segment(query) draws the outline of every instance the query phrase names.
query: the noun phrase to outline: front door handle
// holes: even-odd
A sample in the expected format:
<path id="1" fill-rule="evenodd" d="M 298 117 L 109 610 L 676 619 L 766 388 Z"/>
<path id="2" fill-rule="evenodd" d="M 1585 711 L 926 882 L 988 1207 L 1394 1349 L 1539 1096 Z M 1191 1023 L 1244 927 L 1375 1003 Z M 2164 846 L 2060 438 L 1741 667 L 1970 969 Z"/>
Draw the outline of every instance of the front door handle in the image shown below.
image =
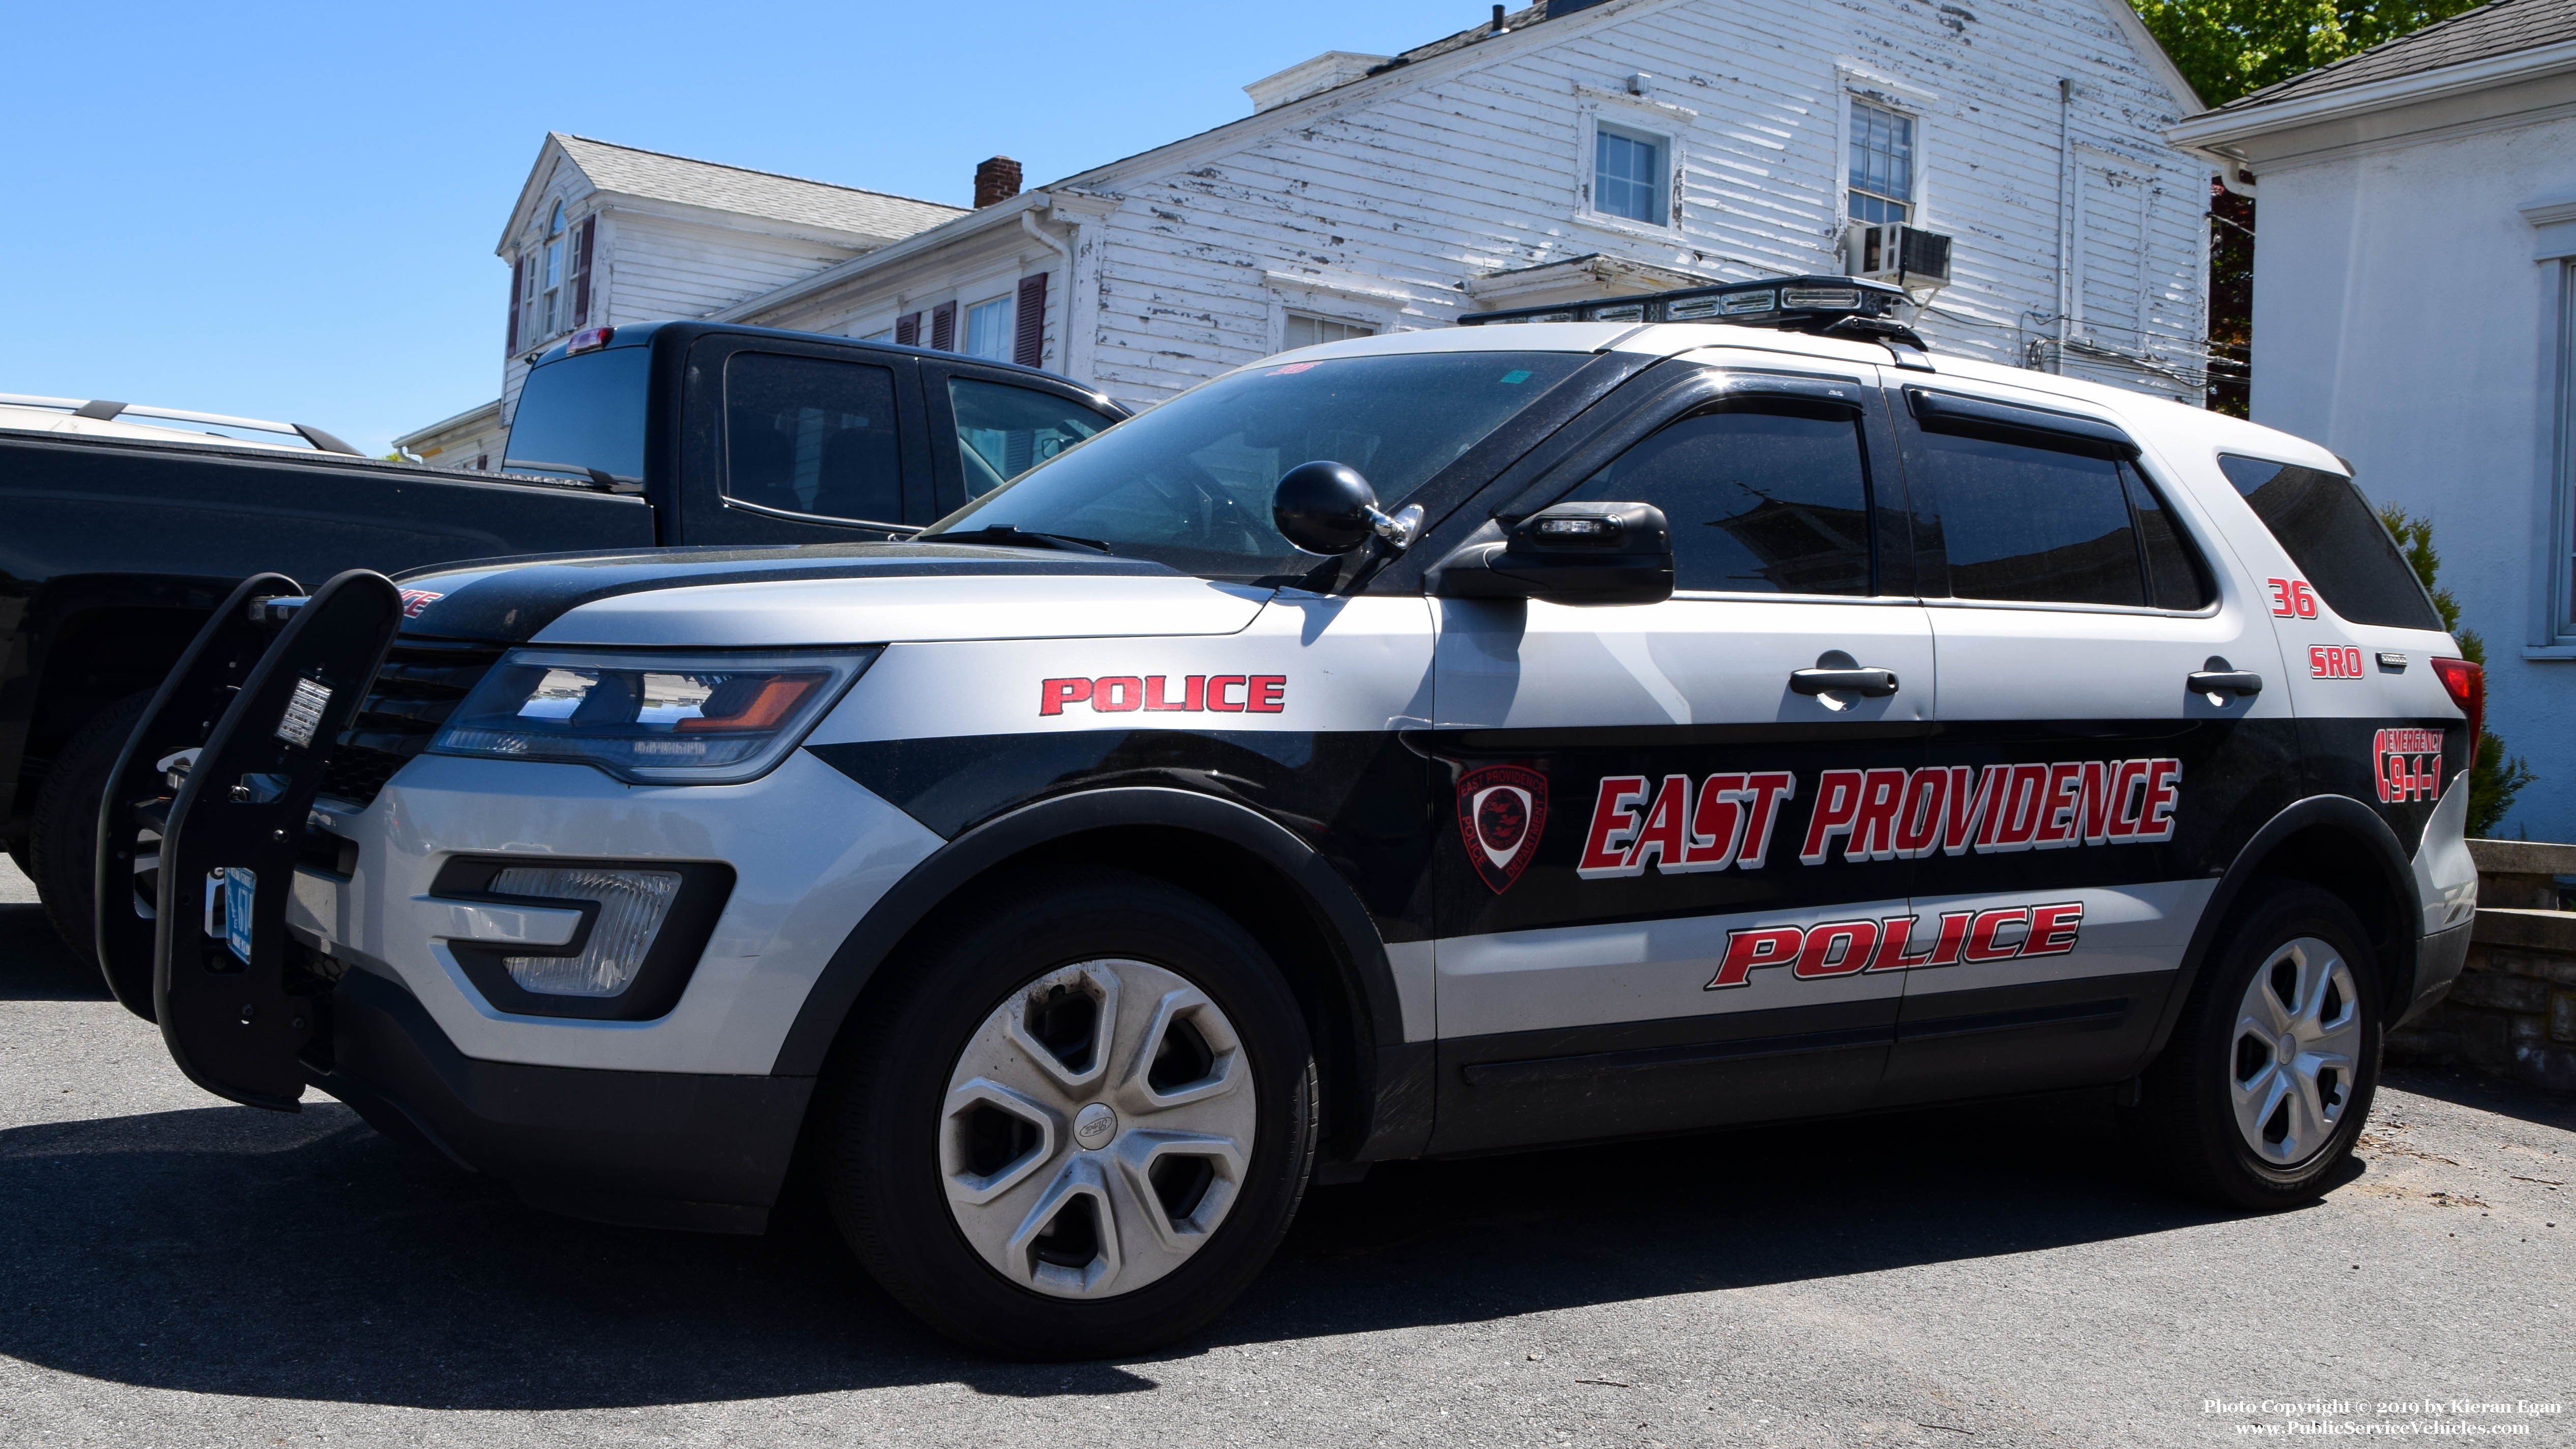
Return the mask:
<path id="1" fill-rule="evenodd" d="M 2211 696 L 2228 695 L 2249 698 L 2260 695 L 2264 680 L 2255 672 L 2235 669 L 2224 657 L 2213 656 L 2206 660 L 2202 669 L 2188 674 L 2186 680 L 2187 688 L 2192 692 Z"/>
<path id="2" fill-rule="evenodd" d="M 1789 677 L 1792 691 L 1802 695 L 1815 696 L 1830 692 L 1847 692 L 1880 699 L 1897 694 L 1901 685 L 1898 677 L 1892 670 L 1847 665 L 1843 667 L 1812 667 L 1793 671 Z"/>

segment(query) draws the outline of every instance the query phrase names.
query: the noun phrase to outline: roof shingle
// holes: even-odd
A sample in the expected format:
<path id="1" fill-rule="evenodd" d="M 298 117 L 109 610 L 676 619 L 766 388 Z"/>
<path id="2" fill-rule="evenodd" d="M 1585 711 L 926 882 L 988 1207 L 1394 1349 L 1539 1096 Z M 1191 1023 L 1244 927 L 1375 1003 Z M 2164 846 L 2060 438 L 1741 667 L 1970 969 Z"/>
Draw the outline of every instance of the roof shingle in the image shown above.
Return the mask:
<path id="1" fill-rule="evenodd" d="M 2478 7 L 2329 64 L 2250 93 L 2218 109 L 2217 113 L 2240 111 L 2313 94 L 2381 81 L 2576 40 L 2576 0 L 2492 0 Z"/>
<path id="2" fill-rule="evenodd" d="M 599 189 L 852 233 L 880 244 L 909 236 L 966 213 L 964 208 L 664 154 L 556 132 L 553 138 Z"/>

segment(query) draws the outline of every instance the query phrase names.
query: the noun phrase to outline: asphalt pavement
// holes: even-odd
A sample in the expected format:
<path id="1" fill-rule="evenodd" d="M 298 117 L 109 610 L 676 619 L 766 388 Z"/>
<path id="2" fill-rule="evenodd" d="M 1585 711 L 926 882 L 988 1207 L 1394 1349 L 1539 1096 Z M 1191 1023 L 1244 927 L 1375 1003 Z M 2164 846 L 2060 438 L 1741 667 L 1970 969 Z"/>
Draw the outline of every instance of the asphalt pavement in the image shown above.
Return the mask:
<path id="1" fill-rule="evenodd" d="M 2391 1073 L 2355 1172 L 2318 1205 L 2266 1217 L 2224 1213 L 2166 1197 L 2125 1165 L 2102 1099 L 2055 1097 L 1625 1146 L 1381 1168 L 1361 1184 L 1316 1190 L 1275 1265 L 1211 1332 L 1167 1352 L 1114 1363 L 1028 1367 L 962 1355 L 900 1313 L 852 1264 L 813 1204 L 799 1199 L 764 1239 L 710 1238 L 593 1226 L 520 1206 L 507 1191 L 382 1138 L 327 1099 L 289 1116 L 220 1103 L 180 1078 L 151 1027 L 119 1009 L 52 938 L 22 876 L 0 866 L 0 1445 L 1205 1445 L 2194 1444 L 2314 1434 L 2576 1444 L 2576 1105 L 2426 1072 Z"/>

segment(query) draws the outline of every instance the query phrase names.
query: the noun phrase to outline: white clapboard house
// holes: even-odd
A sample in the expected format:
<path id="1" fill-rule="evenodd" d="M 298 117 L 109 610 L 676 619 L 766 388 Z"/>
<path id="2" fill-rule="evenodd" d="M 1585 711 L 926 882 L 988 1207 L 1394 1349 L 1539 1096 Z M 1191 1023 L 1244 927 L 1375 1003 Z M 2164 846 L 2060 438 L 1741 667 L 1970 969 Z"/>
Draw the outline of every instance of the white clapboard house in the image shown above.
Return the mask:
<path id="1" fill-rule="evenodd" d="M 695 315 L 970 351 L 1055 369 L 1140 406 L 1283 347 L 1364 333 L 1448 325 L 1465 313 L 1784 274 L 1909 269 L 1901 280 L 1927 302 L 1917 326 L 1944 349 L 2200 399 L 2205 331 L 2205 210 L 2212 168 L 2163 134 L 2200 104 L 2123 0 L 1548 0 L 1394 57 L 1331 51 L 1248 85 L 1252 115 L 1025 192 L 1012 162 L 987 162 L 970 211 L 550 136 L 498 250 L 513 274 L 503 411 L 524 359 L 581 323 Z M 405 445 L 453 445 L 431 428 Z"/>

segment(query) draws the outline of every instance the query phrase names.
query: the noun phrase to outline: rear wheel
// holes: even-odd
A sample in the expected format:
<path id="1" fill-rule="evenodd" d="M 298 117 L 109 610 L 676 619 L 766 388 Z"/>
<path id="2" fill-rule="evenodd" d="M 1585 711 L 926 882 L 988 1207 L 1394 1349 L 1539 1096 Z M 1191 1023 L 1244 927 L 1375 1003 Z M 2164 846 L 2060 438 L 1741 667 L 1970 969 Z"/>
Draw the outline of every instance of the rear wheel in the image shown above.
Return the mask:
<path id="1" fill-rule="evenodd" d="M 2232 1206 L 2270 1210 L 2314 1199 L 2349 1158 L 2367 1115 L 2378 1075 L 2381 1031 L 2378 964 L 2359 921 L 2339 898 L 2317 887 L 2284 883 L 2247 905 L 2201 981 L 2165 1053 L 2147 1072 L 2135 1114 L 2146 1141 L 2179 1187 Z"/>
<path id="2" fill-rule="evenodd" d="M 139 693 L 116 702 L 84 724 L 57 755 L 36 803 L 24 866 L 36 887 L 50 923 L 83 964 L 96 968 L 95 889 L 97 830 L 103 796 L 116 762 L 150 702 L 150 693 Z"/>
<path id="3" fill-rule="evenodd" d="M 1258 1273 L 1289 1226 L 1311 1166 L 1317 1113 L 1314 1066 L 1298 1004 L 1257 942 L 1206 901 L 1145 877 L 1100 870 L 1048 881 L 911 962 L 905 979 L 843 1045 L 825 1089 L 820 1150 L 827 1195 L 858 1257 L 893 1295 L 936 1328 L 975 1347 L 1024 1358 L 1082 1358 L 1133 1353 L 1190 1333 L 1217 1315 Z"/>

